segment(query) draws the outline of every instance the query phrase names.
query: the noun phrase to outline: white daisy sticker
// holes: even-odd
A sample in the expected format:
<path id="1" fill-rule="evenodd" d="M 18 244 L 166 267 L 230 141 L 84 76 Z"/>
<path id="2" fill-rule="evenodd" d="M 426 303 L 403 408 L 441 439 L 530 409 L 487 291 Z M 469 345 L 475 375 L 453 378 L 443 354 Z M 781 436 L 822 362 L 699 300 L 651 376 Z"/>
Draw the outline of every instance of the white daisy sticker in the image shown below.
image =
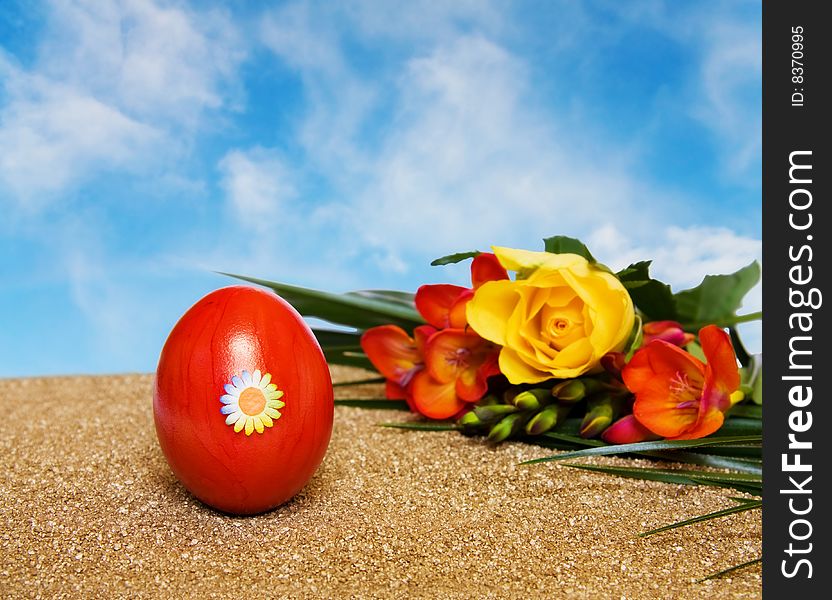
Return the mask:
<path id="1" fill-rule="evenodd" d="M 247 437 L 254 431 L 262 434 L 266 427 L 272 427 L 274 423 L 282 414 L 277 410 L 284 407 L 285 403 L 280 400 L 284 395 L 283 391 L 278 390 L 276 384 L 271 382 L 271 374 L 267 373 L 261 376 L 261 371 L 256 369 L 253 374 L 244 369 L 240 375 L 233 375 L 230 383 L 224 385 L 225 393 L 220 399 L 222 405 L 220 412 L 226 416 L 226 424 L 234 427 L 234 432 L 238 433 L 244 430 Z"/>

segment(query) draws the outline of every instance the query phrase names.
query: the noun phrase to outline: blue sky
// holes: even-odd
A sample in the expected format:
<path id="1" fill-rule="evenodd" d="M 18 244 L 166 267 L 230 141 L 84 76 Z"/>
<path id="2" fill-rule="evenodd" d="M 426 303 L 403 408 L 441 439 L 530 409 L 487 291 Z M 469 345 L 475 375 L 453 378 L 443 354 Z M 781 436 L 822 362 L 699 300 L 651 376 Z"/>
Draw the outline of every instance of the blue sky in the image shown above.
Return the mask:
<path id="1" fill-rule="evenodd" d="M 502 245 L 539 249 L 541 237 L 559 234 L 581 237 L 598 258 L 614 267 L 652 257 L 655 273 L 680 289 L 697 283 L 704 274 L 733 271 L 761 255 L 761 8 L 759 2 L 600 1 L 482 2 L 385 1 L 220 3 L 150 0 L 10 1 L 0 8 L 0 376 L 153 371 L 167 333 L 182 313 L 201 296 L 232 281 L 212 272 L 229 271 L 336 291 L 373 287 L 412 289 L 425 282 L 466 282 L 465 267 L 430 268 L 430 259 L 449 252 Z M 759 327 L 746 330 L 750 347 L 760 349 Z M 750 293 L 745 310 L 760 308 L 760 288 Z"/>

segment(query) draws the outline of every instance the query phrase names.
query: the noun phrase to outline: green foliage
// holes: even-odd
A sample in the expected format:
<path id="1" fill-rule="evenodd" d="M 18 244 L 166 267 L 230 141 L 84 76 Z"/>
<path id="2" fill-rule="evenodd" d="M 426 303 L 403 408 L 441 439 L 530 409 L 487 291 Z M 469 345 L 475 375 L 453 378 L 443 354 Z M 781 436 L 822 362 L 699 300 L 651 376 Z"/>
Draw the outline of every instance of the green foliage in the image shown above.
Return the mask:
<path id="1" fill-rule="evenodd" d="M 631 265 L 616 274 L 630 294 L 636 307 L 645 315 L 646 319 L 651 321 L 666 320 L 678 320 L 675 300 L 669 285 L 654 279 L 649 274 L 649 268 L 652 261 L 642 261 Z"/>
<path id="2" fill-rule="evenodd" d="M 760 280 L 760 266 L 756 261 L 732 274 L 724 275 L 707 275 L 697 287 L 674 294 L 669 285 L 654 279 L 649 274 L 650 261 L 642 261 L 631 265 L 616 274 L 629 292 L 636 306 L 644 315 L 647 321 L 672 320 L 680 322 L 686 330 L 695 331 L 701 327 L 711 323 L 723 326 L 729 326 L 749 319 L 737 316 L 737 310 L 741 307 L 743 298 Z M 759 319 L 758 314 L 750 316 Z"/>
<path id="3" fill-rule="evenodd" d="M 726 275 L 707 275 L 699 285 L 689 290 L 682 291 L 674 295 L 677 313 L 680 321 L 690 324 L 701 325 L 712 323 L 727 325 L 741 305 L 744 297 L 759 281 L 761 274 L 760 265 L 754 260 L 752 263 L 734 273 Z"/>
<path id="4" fill-rule="evenodd" d="M 752 436 L 711 437 L 691 440 L 663 440 L 614 445 L 599 445 L 595 447 L 572 452 L 563 453 L 527 461 L 520 464 L 533 464 L 554 461 L 559 461 L 576 458 L 605 455 L 617 455 L 631 453 L 642 453 L 648 451 L 688 449 L 708 446 L 731 445 L 740 443 L 761 442 L 763 436 L 756 435 Z"/>
<path id="5" fill-rule="evenodd" d="M 477 256 L 482 252 L 478 251 L 469 251 L 467 252 L 462 252 L 450 254 L 433 260 L 430 264 L 432 266 L 442 266 L 457 263 Z"/>
<path id="6" fill-rule="evenodd" d="M 555 236 L 544 239 L 544 247 L 546 252 L 558 254 L 563 254 L 567 253 L 576 254 L 584 257 L 591 263 L 595 264 L 597 261 L 586 246 L 580 240 L 565 236 Z"/>
<path id="7" fill-rule="evenodd" d="M 384 299 L 378 296 L 371 298 L 353 294 L 336 294 L 245 276 L 222 273 L 232 277 L 271 288 L 303 315 L 320 319 L 360 330 L 379 325 L 396 324 L 408 330 L 425 323 L 415 309 L 405 305 L 398 300 Z"/>
<path id="8" fill-rule="evenodd" d="M 750 500 L 728 508 L 670 524 L 639 534 L 640 537 L 645 537 L 678 528 L 726 516 L 762 508 L 762 500 Z"/>
<path id="9" fill-rule="evenodd" d="M 610 474 L 630 478 L 643 479 L 675 484 L 692 485 L 706 485 L 733 488 L 740 491 L 760 496 L 762 492 L 762 475 L 747 473 L 726 473 L 706 471 L 641 467 L 624 467 L 566 463 L 566 466 L 597 472 Z"/>

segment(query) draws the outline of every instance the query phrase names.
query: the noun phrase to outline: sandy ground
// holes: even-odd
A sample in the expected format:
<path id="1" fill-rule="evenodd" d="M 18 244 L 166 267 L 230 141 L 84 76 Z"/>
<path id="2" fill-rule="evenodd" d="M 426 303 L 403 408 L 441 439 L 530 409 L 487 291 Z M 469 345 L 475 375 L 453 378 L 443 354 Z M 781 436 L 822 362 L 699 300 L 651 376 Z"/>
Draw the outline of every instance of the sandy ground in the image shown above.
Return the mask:
<path id="1" fill-rule="evenodd" d="M 636 537 L 640 531 L 731 505 L 731 491 L 623 479 L 554 465 L 516 466 L 522 460 L 546 455 L 546 450 L 512 442 L 495 448 L 453 432 L 409 432 L 377 427 L 378 422 L 410 418 L 406 413 L 336 407 L 334 434 L 325 461 L 309 485 L 292 502 L 259 517 L 234 518 L 217 513 L 192 498 L 173 477 L 158 447 L 152 420 L 150 375 L 0 380 L 0 452 L 6 461 L 0 479 L 0 597 L 7 598 L 456 598 L 758 598 L 761 594 L 761 573 L 757 565 L 728 578 L 696 583 L 705 574 L 757 557 L 761 551 L 761 518 L 758 510 L 646 538 Z M 347 369 L 333 369 L 335 380 L 361 376 Z M 351 392 L 366 397 L 367 389 Z"/>

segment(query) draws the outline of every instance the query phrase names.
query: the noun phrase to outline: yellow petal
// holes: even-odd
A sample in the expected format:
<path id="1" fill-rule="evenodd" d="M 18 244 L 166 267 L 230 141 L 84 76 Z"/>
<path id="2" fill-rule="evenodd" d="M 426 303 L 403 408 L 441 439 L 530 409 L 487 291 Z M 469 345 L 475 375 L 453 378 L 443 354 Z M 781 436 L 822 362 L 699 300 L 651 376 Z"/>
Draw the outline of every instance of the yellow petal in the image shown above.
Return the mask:
<path id="1" fill-rule="evenodd" d="M 271 417 L 267 414 L 264 413 L 260 415 L 260 419 L 262 423 L 265 427 L 272 427 L 273 425 L 273 421 Z"/>
<path id="2" fill-rule="evenodd" d="M 261 434 L 264 432 L 264 426 L 260 416 L 254 417 L 253 420 L 254 427 L 257 432 Z"/>
<path id="3" fill-rule="evenodd" d="M 246 419 L 245 415 L 241 415 L 239 419 L 237 421 L 234 426 L 234 430 L 236 434 L 237 433 L 241 431 L 245 425 Z"/>
<path id="4" fill-rule="evenodd" d="M 268 407 L 264 410 L 264 414 L 276 419 L 280 417 L 280 413 L 276 410 L 274 408 Z"/>
<path id="5" fill-rule="evenodd" d="M 482 337 L 500 345 L 505 345 L 506 325 L 519 299 L 515 289 L 516 283 L 506 280 L 488 282 L 483 285 L 475 292 L 474 296 L 468 303 L 466 309 L 466 316 L 471 327 Z"/>
<path id="6" fill-rule="evenodd" d="M 248 417 L 246 420 L 245 427 L 245 435 L 250 436 L 254 429 L 254 421 L 252 417 Z"/>
<path id="7" fill-rule="evenodd" d="M 512 384 L 537 383 L 544 381 L 552 377 L 551 373 L 544 372 L 533 368 L 525 361 L 518 356 L 517 352 L 510 348 L 505 347 L 500 351 L 499 360 L 499 364 L 500 370 Z"/>
<path id="8" fill-rule="evenodd" d="M 508 270 L 520 271 L 533 269 L 545 266 L 547 271 L 588 265 L 588 261 L 579 255 L 569 253 L 557 254 L 546 252 L 540 252 L 493 246 L 492 249 L 502 266 Z"/>
<path id="9" fill-rule="evenodd" d="M 584 338 L 577 341 L 562 349 L 558 354 L 552 364 L 553 371 L 560 369 L 578 370 L 580 375 L 594 366 L 594 362 L 593 347 L 589 340 Z"/>

